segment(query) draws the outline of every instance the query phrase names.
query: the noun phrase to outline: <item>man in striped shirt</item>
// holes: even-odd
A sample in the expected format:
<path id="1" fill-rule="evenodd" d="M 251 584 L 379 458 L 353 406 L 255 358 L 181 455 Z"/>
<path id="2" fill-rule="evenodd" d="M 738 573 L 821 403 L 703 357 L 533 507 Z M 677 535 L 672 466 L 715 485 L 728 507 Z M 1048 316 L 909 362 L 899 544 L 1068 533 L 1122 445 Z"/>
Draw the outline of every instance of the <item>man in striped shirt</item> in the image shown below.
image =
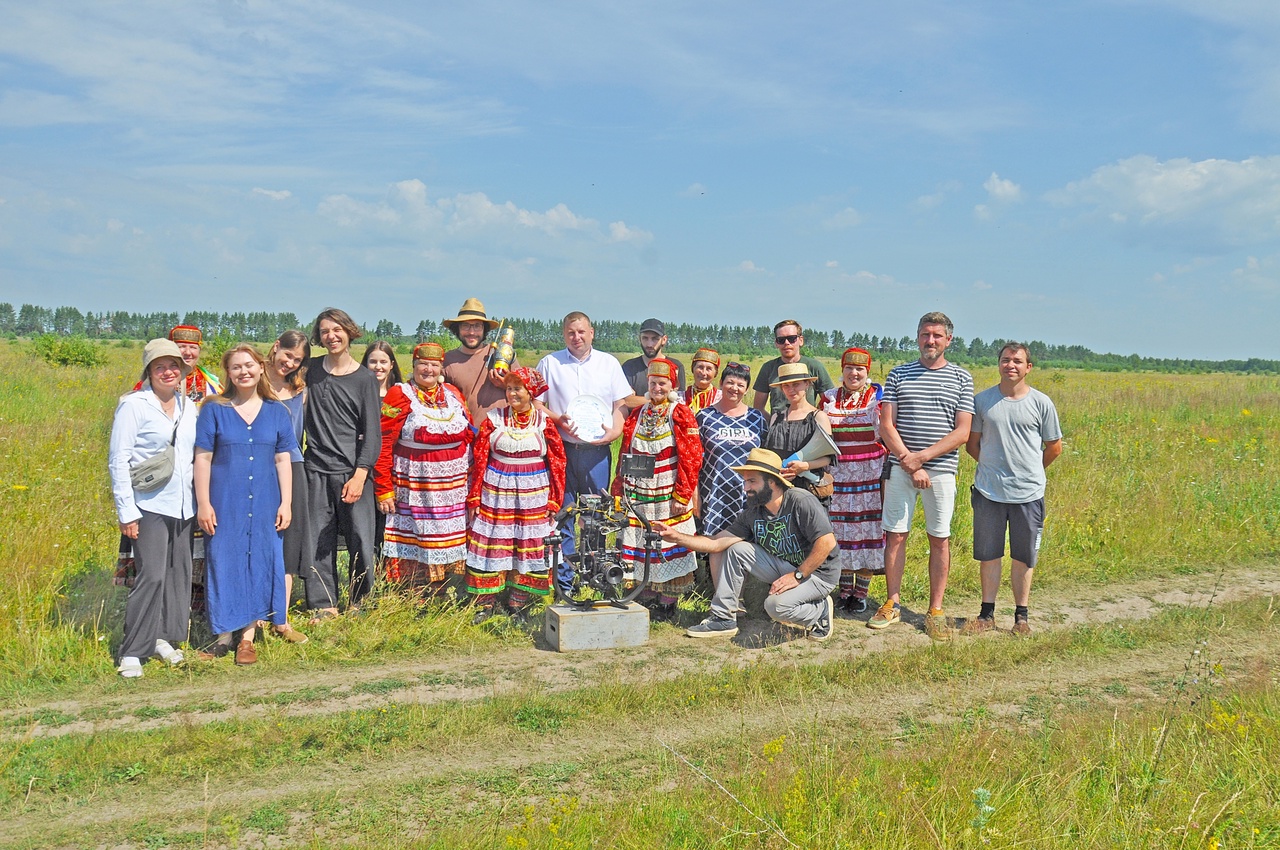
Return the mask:
<path id="1" fill-rule="evenodd" d="M 905 547 L 917 499 L 923 504 L 929 545 L 930 608 L 925 620 L 925 631 L 934 640 L 947 640 L 954 634 L 943 613 L 943 600 L 950 564 L 949 536 L 955 501 L 958 449 L 967 442 L 974 411 L 973 382 L 971 374 L 945 359 L 945 352 L 953 337 L 953 322 L 942 312 L 929 312 L 919 319 L 917 334 L 920 359 L 891 369 L 884 387 L 881 416 L 881 437 L 890 454 L 891 471 L 883 495 L 883 526 L 886 532 L 885 560 L 887 600 L 867 624 L 870 629 L 883 629 L 900 620 L 900 592 L 905 566 Z"/>

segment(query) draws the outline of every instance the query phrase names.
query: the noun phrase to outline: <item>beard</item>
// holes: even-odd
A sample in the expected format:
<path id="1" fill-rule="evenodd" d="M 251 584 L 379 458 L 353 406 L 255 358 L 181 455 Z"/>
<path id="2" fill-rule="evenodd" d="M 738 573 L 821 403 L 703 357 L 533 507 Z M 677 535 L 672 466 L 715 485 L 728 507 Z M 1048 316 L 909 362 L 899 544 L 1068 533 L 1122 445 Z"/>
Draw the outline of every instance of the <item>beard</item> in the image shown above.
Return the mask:
<path id="1" fill-rule="evenodd" d="M 762 489 L 752 494 L 749 494 L 747 498 L 747 505 L 750 507 L 766 507 L 773 497 L 772 486 L 766 483 Z"/>

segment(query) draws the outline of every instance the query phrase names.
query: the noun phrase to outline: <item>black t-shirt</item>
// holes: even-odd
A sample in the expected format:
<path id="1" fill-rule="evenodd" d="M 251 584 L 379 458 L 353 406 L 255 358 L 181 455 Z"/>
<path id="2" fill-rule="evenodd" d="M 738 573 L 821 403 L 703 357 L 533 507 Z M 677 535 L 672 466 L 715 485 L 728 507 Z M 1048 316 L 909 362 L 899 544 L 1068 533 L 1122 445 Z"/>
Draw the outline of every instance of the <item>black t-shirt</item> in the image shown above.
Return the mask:
<path id="1" fill-rule="evenodd" d="M 381 450 L 381 407 L 379 402 L 377 378 L 363 365 L 347 375 L 335 376 L 326 371 L 321 363 L 314 362 L 307 375 L 307 398 L 304 406 L 306 441 L 304 459 L 308 468 L 322 473 L 351 475 L 356 468 L 373 469 Z"/>
<path id="2" fill-rule="evenodd" d="M 636 395 L 648 396 L 647 371 L 648 365 L 642 355 L 631 359 L 622 364 L 623 374 L 627 381 L 632 387 Z M 684 391 L 686 384 L 683 364 L 673 359 L 677 369 L 677 379 L 673 389 Z"/>
<path id="3" fill-rule="evenodd" d="M 777 515 L 770 514 L 763 506 L 749 504 L 726 530 L 732 536 L 754 543 L 779 558 L 797 566 L 805 560 L 817 539 L 834 532 L 829 517 L 816 497 L 803 490 L 792 488 L 785 492 Z M 813 574 L 833 584 L 838 583 L 840 574 L 839 550 L 837 546 Z"/>

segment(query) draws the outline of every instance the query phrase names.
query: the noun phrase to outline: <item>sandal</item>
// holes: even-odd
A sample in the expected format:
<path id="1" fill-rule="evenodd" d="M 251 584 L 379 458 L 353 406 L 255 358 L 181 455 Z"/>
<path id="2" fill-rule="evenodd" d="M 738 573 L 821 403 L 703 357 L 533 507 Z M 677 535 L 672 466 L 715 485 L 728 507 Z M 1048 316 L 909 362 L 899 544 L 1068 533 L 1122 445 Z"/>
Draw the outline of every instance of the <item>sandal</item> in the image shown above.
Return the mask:
<path id="1" fill-rule="evenodd" d="M 218 659 L 227 655 L 231 650 L 231 645 L 228 643 L 216 642 L 204 650 L 198 651 L 197 656 L 201 661 L 208 661 Z"/>
<path id="2" fill-rule="evenodd" d="M 136 657 L 122 657 L 117 670 L 121 677 L 126 679 L 141 678 L 143 675 L 142 665 L 140 659 Z"/>
<path id="3" fill-rule="evenodd" d="M 318 609 L 308 621 L 308 625 L 314 626 L 319 625 L 325 621 L 338 618 L 339 616 L 338 612 L 333 609 Z"/>

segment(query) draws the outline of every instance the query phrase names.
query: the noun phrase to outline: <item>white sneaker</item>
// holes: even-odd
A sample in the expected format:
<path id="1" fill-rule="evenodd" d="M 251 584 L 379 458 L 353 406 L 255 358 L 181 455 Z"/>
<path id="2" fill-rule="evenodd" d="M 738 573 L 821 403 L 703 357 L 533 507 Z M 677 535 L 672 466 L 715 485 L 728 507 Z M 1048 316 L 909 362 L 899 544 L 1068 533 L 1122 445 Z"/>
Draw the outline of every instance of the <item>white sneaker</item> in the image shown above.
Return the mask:
<path id="1" fill-rule="evenodd" d="M 137 678 L 141 678 L 143 675 L 142 665 L 140 659 L 136 657 L 122 657 L 117 669 L 120 676 L 127 679 Z"/>
<path id="2" fill-rule="evenodd" d="M 162 639 L 157 639 L 155 647 L 155 654 L 173 667 L 180 664 L 184 661 L 184 655 L 182 651 L 174 648 L 166 641 Z"/>

